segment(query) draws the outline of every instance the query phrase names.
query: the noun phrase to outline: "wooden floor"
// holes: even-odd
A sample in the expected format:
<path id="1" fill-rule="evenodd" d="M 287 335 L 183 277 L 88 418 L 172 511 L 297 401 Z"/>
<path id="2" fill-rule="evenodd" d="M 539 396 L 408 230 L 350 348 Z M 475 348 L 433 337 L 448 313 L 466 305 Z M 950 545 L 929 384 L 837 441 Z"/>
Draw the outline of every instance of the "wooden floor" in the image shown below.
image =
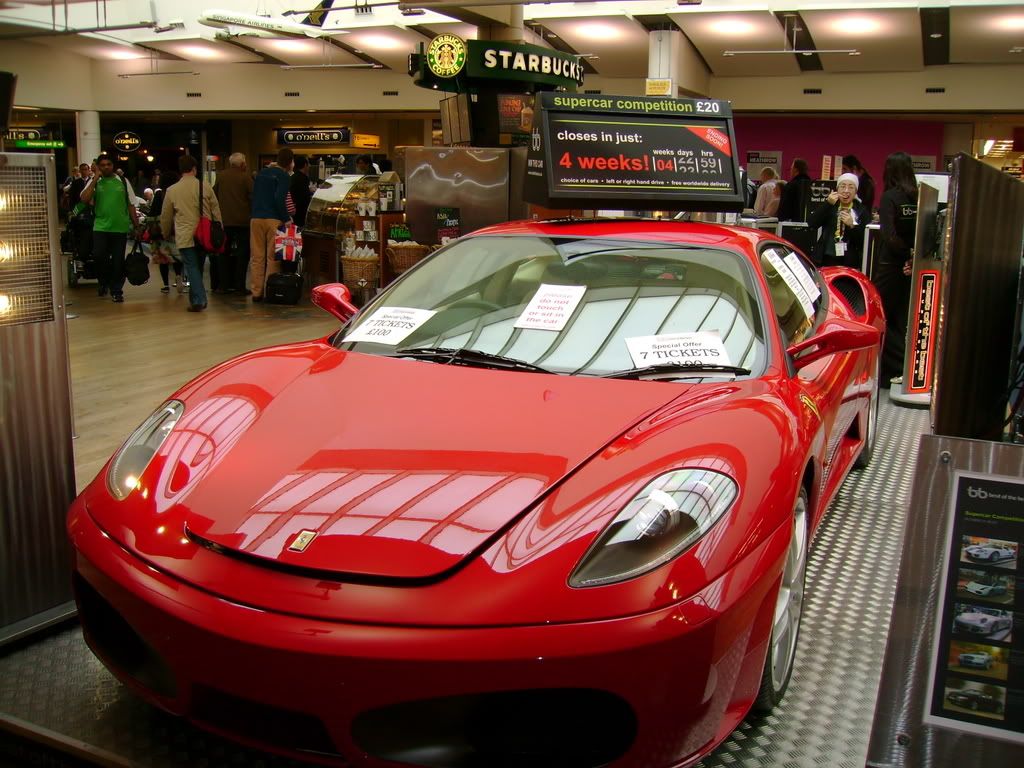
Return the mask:
<path id="1" fill-rule="evenodd" d="M 218 362 L 256 348 L 326 335 L 339 326 L 337 321 L 305 300 L 296 307 L 259 304 L 231 295 L 209 295 L 207 312 L 187 313 L 188 298 L 172 289 L 169 295 L 160 294 L 161 280 L 155 265 L 148 285 L 125 287 L 125 304 L 115 304 L 108 298 L 98 298 L 95 281 L 83 281 L 75 288 L 65 288 L 69 316 L 78 316 L 68 322 L 76 432 L 75 451 L 77 488 L 84 489 L 132 430 L 181 385 Z"/>

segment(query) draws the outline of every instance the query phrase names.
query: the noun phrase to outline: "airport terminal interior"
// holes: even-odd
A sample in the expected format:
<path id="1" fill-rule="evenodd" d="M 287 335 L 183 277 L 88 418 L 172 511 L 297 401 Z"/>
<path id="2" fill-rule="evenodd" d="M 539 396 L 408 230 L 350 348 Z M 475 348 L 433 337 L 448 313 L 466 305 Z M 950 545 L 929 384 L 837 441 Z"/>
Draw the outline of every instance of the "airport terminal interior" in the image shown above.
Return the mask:
<path id="1" fill-rule="evenodd" d="M 1024 3 L 995 0 L 545 0 L 218 0 L 0 0 L 0 767 L 334 766 L 338 768 L 920 768 L 1018 766 L 1024 753 L 1024 66 Z"/>

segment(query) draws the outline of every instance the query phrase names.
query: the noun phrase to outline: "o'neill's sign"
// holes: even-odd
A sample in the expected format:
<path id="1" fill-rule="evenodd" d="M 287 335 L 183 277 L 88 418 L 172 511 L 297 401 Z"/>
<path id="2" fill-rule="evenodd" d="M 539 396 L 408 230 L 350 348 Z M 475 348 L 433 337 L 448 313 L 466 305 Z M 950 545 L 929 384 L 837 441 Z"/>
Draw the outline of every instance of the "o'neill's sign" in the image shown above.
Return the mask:
<path id="1" fill-rule="evenodd" d="M 348 144 L 350 140 L 350 128 L 308 128 L 304 129 L 277 129 L 278 144 L 285 145 L 335 145 Z"/>
<path id="2" fill-rule="evenodd" d="M 418 86 L 454 92 L 475 92 L 495 81 L 502 81 L 502 87 L 526 92 L 558 88 L 574 92 L 583 82 L 584 70 L 581 58 L 576 55 L 528 44 L 473 40 L 464 41 L 452 35 L 442 35 L 410 57 L 410 74 Z"/>

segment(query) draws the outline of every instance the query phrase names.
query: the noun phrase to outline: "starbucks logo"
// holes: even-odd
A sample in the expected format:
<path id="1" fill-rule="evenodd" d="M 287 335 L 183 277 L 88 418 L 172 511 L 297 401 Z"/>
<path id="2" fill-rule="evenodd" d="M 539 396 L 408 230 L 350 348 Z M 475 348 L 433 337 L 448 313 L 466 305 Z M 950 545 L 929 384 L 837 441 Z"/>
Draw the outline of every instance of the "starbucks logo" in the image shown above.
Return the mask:
<path id="1" fill-rule="evenodd" d="M 467 50 L 465 42 L 459 37 L 449 34 L 442 34 L 432 40 L 427 49 L 427 62 L 429 70 L 436 76 L 446 78 L 455 76 L 463 69 L 466 60 Z"/>

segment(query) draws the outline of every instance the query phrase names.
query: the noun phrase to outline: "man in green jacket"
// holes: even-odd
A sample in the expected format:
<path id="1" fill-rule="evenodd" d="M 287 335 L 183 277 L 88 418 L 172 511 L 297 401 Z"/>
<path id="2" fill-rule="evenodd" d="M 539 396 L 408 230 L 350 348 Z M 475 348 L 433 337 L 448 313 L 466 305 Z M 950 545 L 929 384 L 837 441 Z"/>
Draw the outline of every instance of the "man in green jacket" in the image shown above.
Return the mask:
<path id="1" fill-rule="evenodd" d="M 130 196 L 127 182 L 116 174 L 112 159 L 104 155 L 96 159 L 98 173 L 81 192 L 81 201 L 94 207 L 95 217 L 93 228 L 93 256 L 95 260 L 99 279 L 99 295 L 104 296 L 109 291 L 115 304 L 123 302 L 123 288 L 125 280 L 125 257 L 128 235 L 138 223 L 138 215 Z"/>

